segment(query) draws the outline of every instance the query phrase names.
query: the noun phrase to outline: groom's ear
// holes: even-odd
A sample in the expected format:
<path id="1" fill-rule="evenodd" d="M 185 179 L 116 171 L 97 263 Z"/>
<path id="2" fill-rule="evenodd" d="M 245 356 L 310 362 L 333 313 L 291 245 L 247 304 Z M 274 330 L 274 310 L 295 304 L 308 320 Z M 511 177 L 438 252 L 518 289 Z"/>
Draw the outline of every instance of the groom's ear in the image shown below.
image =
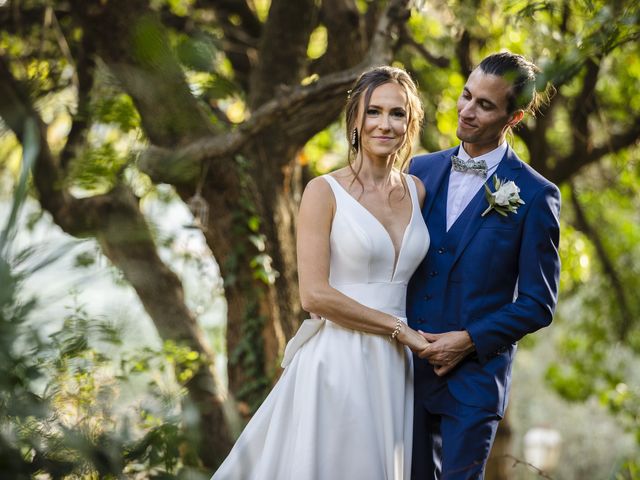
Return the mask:
<path id="1" fill-rule="evenodd" d="M 522 110 L 517 110 L 512 114 L 511 118 L 508 122 L 508 126 L 512 128 L 514 127 L 523 119 L 524 115 L 524 111 Z"/>

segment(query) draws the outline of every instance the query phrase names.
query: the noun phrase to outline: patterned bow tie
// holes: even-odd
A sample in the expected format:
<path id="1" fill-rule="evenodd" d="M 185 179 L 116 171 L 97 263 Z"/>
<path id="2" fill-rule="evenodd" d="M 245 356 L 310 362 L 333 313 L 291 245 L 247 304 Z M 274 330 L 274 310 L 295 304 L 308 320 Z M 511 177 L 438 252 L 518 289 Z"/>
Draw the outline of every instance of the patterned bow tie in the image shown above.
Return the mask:
<path id="1" fill-rule="evenodd" d="M 484 178 L 486 178 L 487 172 L 487 165 L 485 160 L 472 160 L 474 159 L 463 160 L 453 154 L 451 158 L 454 171 L 462 172 L 468 172 L 482 176 Z"/>

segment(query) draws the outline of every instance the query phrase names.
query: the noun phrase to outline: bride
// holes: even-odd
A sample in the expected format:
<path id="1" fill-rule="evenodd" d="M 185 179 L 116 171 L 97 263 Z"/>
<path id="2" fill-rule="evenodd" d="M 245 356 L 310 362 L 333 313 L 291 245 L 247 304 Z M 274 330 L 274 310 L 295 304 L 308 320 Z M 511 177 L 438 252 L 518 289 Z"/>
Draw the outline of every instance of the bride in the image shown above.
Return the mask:
<path id="1" fill-rule="evenodd" d="M 426 347 L 426 339 L 406 325 L 405 308 L 407 282 L 428 250 L 429 235 L 420 210 L 426 191 L 419 180 L 402 172 L 408 162 L 414 140 L 419 131 L 423 113 L 414 82 L 404 70 L 383 65 L 363 73 L 352 88 L 346 107 L 347 135 L 351 145 L 348 167 L 310 181 L 305 190 L 299 211 L 297 251 L 301 301 L 304 309 L 321 317 L 305 320 L 285 351 L 282 376 L 244 430 L 227 458 L 211 480 L 365 480 L 408 479 L 410 474 L 413 406 L 412 350 L 417 351 Z"/>

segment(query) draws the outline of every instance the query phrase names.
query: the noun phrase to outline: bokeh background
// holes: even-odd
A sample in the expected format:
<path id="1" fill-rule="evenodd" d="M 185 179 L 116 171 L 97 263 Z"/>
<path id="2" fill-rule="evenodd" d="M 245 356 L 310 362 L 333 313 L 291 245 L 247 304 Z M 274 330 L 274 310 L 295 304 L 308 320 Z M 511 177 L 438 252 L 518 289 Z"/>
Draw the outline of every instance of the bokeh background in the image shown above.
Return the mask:
<path id="1" fill-rule="evenodd" d="M 506 49 L 526 56 L 541 67 L 540 89 L 550 85 L 555 94 L 509 138 L 519 156 L 562 188 L 561 293 L 554 324 L 520 342 L 510 405 L 492 453 L 487 479 L 640 479 L 640 109 L 640 4 L 630 0 L 467 1 L 413 0 L 0 0 L 0 479 L 61 478 L 208 479 L 277 378 L 284 346 L 305 316 L 299 305 L 295 261 L 295 218 L 301 192 L 310 178 L 346 164 L 347 142 L 341 110 L 355 77 L 371 65 L 392 64 L 408 69 L 419 85 L 427 115 L 416 154 L 455 146 L 456 100 L 471 69 L 487 54 Z"/>

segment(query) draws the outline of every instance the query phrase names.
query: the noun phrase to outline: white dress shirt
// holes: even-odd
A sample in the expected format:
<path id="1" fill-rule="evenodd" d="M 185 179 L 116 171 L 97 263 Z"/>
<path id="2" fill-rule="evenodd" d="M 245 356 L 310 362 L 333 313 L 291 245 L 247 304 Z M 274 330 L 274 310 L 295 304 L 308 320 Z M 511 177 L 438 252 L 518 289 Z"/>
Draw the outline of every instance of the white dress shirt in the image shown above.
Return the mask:
<path id="1" fill-rule="evenodd" d="M 477 160 L 484 160 L 487 165 L 487 175 L 486 179 L 475 173 L 469 172 L 459 172 L 452 169 L 449 180 L 447 200 L 447 231 L 448 231 L 478 191 L 484 184 L 495 172 L 508 147 L 506 140 L 492 151 L 472 159 Z M 457 156 L 463 160 L 467 160 L 471 158 L 461 143 Z"/>

